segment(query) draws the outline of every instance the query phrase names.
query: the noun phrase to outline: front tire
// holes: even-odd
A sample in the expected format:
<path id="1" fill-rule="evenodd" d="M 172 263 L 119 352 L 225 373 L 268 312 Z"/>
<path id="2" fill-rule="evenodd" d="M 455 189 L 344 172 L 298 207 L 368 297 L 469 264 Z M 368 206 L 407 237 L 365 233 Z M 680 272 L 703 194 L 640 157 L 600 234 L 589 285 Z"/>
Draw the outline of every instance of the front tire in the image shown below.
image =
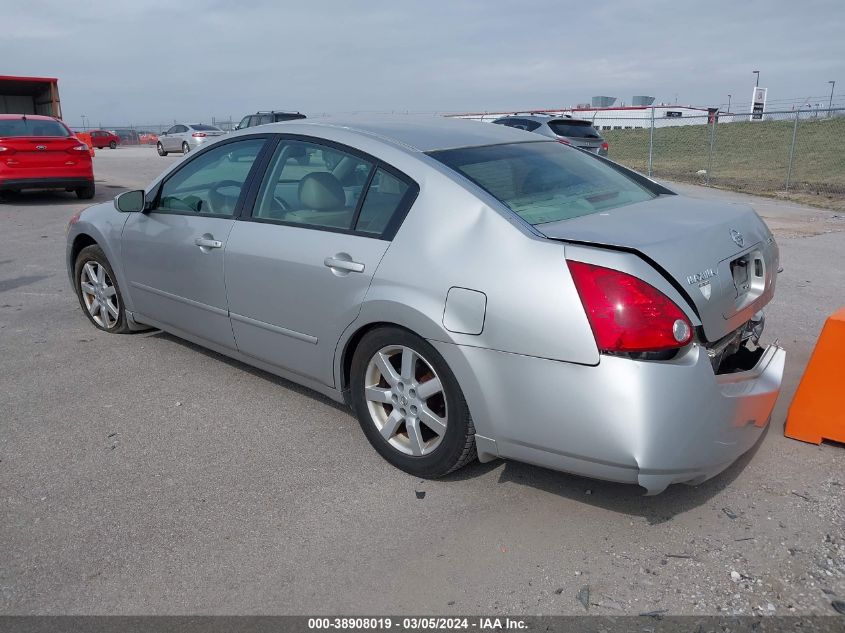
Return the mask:
<path id="1" fill-rule="evenodd" d="M 457 380 L 443 358 L 427 341 L 406 330 L 391 327 L 377 329 L 366 334 L 356 349 L 352 360 L 350 382 L 352 404 L 365 435 L 375 449 L 392 465 L 412 475 L 425 478 L 438 478 L 460 468 L 476 458 L 474 427 L 467 405 Z"/>
<path id="2" fill-rule="evenodd" d="M 122 296 L 113 271 L 103 250 L 97 244 L 83 248 L 77 257 L 74 268 L 74 286 L 82 309 L 90 322 L 99 329 L 111 333 L 128 333 L 130 329 L 127 323 Z"/>
<path id="3" fill-rule="evenodd" d="M 84 200 L 89 200 L 94 198 L 95 194 L 95 186 L 92 182 L 92 184 L 82 187 L 76 188 L 75 191 L 78 198 Z"/>
<path id="4" fill-rule="evenodd" d="M 168 152 L 164 150 L 163 146 L 161 142 L 158 142 L 156 146 L 157 152 L 160 156 L 167 156 Z"/>

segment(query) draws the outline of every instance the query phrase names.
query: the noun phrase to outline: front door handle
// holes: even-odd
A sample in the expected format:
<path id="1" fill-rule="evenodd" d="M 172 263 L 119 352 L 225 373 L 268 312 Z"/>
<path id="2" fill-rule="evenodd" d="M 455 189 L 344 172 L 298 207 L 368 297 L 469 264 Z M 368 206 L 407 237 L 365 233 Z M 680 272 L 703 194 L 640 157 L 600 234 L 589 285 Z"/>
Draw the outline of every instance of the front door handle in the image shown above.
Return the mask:
<path id="1" fill-rule="evenodd" d="M 335 270 L 341 270 L 351 272 L 362 273 L 365 269 L 365 264 L 335 257 L 327 257 L 324 261 L 325 266 Z"/>
<path id="2" fill-rule="evenodd" d="M 221 241 L 209 238 L 202 237 L 198 237 L 194 240 L 196 245 L 202 248 L 222 248 L 223 244 Z"/>

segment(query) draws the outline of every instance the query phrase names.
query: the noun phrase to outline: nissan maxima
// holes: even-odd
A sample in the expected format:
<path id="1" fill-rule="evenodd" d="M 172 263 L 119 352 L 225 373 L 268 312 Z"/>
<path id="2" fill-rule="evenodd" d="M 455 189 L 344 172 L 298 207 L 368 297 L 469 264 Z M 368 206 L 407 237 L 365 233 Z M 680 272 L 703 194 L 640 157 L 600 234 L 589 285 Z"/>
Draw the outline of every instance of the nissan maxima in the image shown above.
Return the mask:
<path id="1" fill-rule="evenodd" d="M 246 129 L 206 145 L 174 165 L 144 190 L 129 191 L 72 217 L 67 237 L 67 267 L 82 310 L 93 326 L 110 334 L 157 328 L 308 387 L 350 406 L 373 448 L 395 467 L 419 477 L 439 477 L 477 459 L 505 458 L 597 478 L 638 484 L 652 495 L 677 482 L 697 484 L 718 473 L 755 445 L 766 427 L 780 390 L 785 354 L 777 345 L 760 345 L 764 307 L 773 297 L 779 264 L 776 240 L 749 206 L 688 198 L 599 156 L 509 127 L 438 118 L 353 119 L 295 121 Z"/>

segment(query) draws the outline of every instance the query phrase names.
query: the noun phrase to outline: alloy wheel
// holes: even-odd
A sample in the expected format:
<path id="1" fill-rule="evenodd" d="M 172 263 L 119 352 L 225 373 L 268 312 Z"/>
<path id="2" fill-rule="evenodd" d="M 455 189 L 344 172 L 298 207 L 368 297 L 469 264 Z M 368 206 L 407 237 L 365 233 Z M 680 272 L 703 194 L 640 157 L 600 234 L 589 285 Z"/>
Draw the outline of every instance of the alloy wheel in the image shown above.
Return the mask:
<path id="1" fill-rule="evenodd" d="M 393 448 L 407 455 L 420 456 L 431 454 L 440 445 L 446 432 L 448 420 L 445 392 L 439 377 L 430 363 L 411 347 L 395 345 L 382 348 L 369 361 L 365 375 L 364 394 L 370 417 L 381 435 Z"/>
<path id="2" fill-rule="evenodd" d="M 84 304 L 91 318 L 96 324 L 105 329 L 111 329 L 115 327 L 119 318 L 119 306 L 117 291 L 104 266 L 94 260 L 90 260 L 83 265 L 80 276 L 80 288 Z"/>

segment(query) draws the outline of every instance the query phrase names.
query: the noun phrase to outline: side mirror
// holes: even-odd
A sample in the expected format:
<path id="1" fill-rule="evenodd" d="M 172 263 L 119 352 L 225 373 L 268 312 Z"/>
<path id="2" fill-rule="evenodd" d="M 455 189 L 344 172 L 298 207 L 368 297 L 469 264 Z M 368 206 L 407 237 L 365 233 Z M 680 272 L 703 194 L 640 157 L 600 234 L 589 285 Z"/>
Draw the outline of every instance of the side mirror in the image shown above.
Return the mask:
<path id="1" fill-rule="evenodd" d="M 118 211 L 128 213 L 145 211 L 145 194 L 144 190 L 134 190 L 121 193 L 114 198 L 114 206 Z"/>

